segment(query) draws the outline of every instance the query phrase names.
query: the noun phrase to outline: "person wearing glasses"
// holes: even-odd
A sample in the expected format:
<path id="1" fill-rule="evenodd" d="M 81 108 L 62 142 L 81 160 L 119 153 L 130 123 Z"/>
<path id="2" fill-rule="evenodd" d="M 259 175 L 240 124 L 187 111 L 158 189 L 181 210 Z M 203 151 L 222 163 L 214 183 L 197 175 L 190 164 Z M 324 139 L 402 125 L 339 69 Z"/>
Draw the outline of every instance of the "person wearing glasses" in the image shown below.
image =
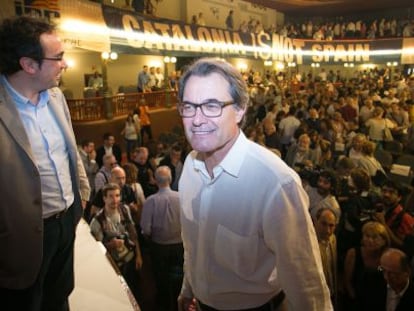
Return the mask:
<path id="1" fill-rule="evenodd" d="M 382 272 L 387 284 L 386 295 L 381 296 L 387 299 L 385 300 L 386 307 L 381 310 L 400 311 L 409 311 L 413 309 L 414 303 L 414 285 L 412 277 L 412 270 L 407 255 L 399 249 L 390 248 L 381 255 L 379 270 Z"/>
<path id="2" fill-rule="evenodd" d="M 32 311 L 49 310 L 69 310 L 68 298 L 74 287 L 73 254 L 76 226 L 81 217 L 90 193 L 89 183 L 78 151 L 67 105 L 64 97 L 58 86 L 63 71 L 67 66 L 64 56 L 63 45 L 56 32 L 55 27 L 41 20 L 27 17 L 17 17 L 3 20 L 0 26 L 0 133 L 1 140 L 0 161 L 3 166 L 0 172 L 0 195 L 3 199 L 0 209 L 0 298 L 2 310 L 28 310 Z"/>
<path id="3" fill-rule="evenodd" d="M 184 279 L 178 302 L 179 310 L 186 310 L 196 303 L 201 310 L 283 310 L 287 303 L 295 310 L 332 310 L 329 293 L 324 277 L 320 259 L 318 243 L 308 209 L 308 199 L 298 175 L 269 150 L 247 139 L 240 129 L 249 100 L 246 84 L 237 69 L 223 61 L 208 58 L 196 61 L 183 75 L 180 81 L 178 111 L 182 118 L 186 137 L 194 150 L 186 158 L 179 185 L 182 233 L 184 248 Z"/>
<path id="4" fill-rule="evenodd" d="M 362 227 L 362 234 L 361 245 L 348 250 L 346 255 L 344 267 L 344 282 L 346 295 L 345 300 L 346 310 L 384 310 L 383 304 L 379 298 L 385 287 L 385 281 L 380 271 L 378 271 L 381 255 L 390 247 L 390 238 L 385 226 L 378 222 L 374 221 L 368 221 Z"/>

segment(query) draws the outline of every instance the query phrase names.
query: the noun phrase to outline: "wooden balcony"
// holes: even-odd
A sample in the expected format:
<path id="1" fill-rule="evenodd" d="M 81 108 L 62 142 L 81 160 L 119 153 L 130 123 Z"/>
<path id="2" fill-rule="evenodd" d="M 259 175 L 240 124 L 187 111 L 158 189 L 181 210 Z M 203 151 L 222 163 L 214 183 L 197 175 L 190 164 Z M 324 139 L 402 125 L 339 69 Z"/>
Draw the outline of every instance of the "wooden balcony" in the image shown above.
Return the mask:
<path id="1" fill-rule="evenodd" d="M 131 93 L 119 94 L 107 97 L 94 97 L 78 99 L 68 99 L 67 101 L 71 116 L 73 122 L 84 122 L 97 121 L 111 119 L 115 117 L 125 116 L 139 106 L 138 105 L 141 99 L 145 99 L 146 102 L 151 110 L 170 108 L 176 105 L 177 101 L 177 91 L 158 91 L 160 92 L 136 93 Z"/>

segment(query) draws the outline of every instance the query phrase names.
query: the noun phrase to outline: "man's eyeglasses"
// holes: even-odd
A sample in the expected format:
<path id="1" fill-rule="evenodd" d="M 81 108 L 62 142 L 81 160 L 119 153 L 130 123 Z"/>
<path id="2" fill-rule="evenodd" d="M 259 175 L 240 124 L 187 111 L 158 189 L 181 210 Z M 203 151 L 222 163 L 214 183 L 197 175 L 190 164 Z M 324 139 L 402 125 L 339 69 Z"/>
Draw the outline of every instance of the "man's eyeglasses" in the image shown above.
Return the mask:
<path id="1" fill-rule="evenodd" d="M 235 104 L 233 101 L 228 101 L 224 102 L 220 101 L 210 101 L 205 103 L 197 104 L 189 102 L 183 102 L 177 106 L 181 117 L 186 118 L 195 117 L 197 108 L 199 108 L 205 117 L 219 117 L 222 115 L 222 111 L 224 107 Z"/>
<path id="2" fill-rule="evenodd" d="M 63 55 L 58 55 L 60 56 L 52 57 L 43 57 L 40 59 L 44 60 L 57 61 L 63 61 Z"/>
<path id="3" fill-rule="evenodd" d="M 119 163 L 116 162 L 114 162 L 109 164 L 112 166 L 115 166 Z"/>

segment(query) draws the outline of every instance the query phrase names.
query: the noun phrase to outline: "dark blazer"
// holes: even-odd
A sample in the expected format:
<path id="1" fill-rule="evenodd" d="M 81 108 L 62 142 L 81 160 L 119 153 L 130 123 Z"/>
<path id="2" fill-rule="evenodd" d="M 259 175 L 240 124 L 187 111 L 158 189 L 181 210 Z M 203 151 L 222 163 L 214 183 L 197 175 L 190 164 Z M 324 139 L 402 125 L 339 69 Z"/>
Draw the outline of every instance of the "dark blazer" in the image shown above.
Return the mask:
<path id="1" fill-rule="evenodd" d="M 103 163 L 103 157 L 105 154 L 105 149 L 103 145 L 96 150 L 96 161 L 100 169 L 102 167 Z M 114 144 L 112 148 L 112 152 L 116 159 L 119 164 L 121 164 L 122 158 L 122 152 L 120 147 L 116 144 Z"/>
<path id="2" fill-rule="evenodd" d="M 0 288 L 19 289 L 27 288 L 36 280 L 42 261 L 43 239 L 42 198 L 40 176 L 27 134 L 14 102 L 0 82 L 0 162 L 2 166 L 0 170 L 0 243 L 1 247 L 0 256 Z M 52 112 L 61 128 L 68 150 L 70 162 L 70 170 L 73 190 L 75 197 L 74 206 L 75 212 L 74 227 L 82 216 L 81 198 L 86 201 L 89 196 L 89 187 L 87 178 L 78 152 L 67 105 L 62 93 L 58 88 L 49 90 L 50 99 L 49 104 Z"/>
<path id="3" fill-rule="evenodd" d="M 412 279 L 411 278 L 409 286 L 404 294 L 401 298 L 399 303 L 397 306 L 395 311 L 410 311 L 414 310 L 414 280 Z"/>

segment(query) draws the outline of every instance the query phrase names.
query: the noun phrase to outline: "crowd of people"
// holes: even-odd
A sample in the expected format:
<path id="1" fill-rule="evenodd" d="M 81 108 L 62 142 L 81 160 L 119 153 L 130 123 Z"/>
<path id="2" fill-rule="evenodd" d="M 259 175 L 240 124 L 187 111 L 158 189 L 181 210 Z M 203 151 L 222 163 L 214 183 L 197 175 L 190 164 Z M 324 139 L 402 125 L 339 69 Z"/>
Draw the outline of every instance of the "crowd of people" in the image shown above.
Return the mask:
<path id="1" fill-rule="evenodd" d="M 414 33 L 414 22 L 412 18 L 403 19 L 394 17 L 390 18 L 384 18 L 368 20 L 338 17 L 338 18 L 326 21 L 314 20 L 310 20 L 300 23 L 288 22 L 281 26 L 277 27 L 273 26 L 269 27 L 266 31 L 288 37 L 292 38 L 296 38 L 320 40 L 361 39 L 376 39 L 402 37 L 412 37 Z M 253 32 L 257 32 L 255 27 Z M 250 31 L 254 29 L 250 28 Z"/>
<path id="2" fill-rule="evenodd" d="M 402 37 L 410 37 L 414 36 L 414 20 L 410 15 L 405 18 L 387 17 L 365 20 L 364 18 L 344 17 L 339 17 L 327 19 L 315 18 L 300 22 L 291 17 L 288 21 L 281 25 L 265 25 L 258 19 L 252 17 L 248 20 L 242 20 L 236 27 L 232 10 L 230 10 L 222 27 L 234 31 L 239 31 L 243 33 L 259 33 L 263 31 L 272 34 L 272 33 L 291 38 L 322 40 L 361 39 L 374 39 Z M 205 26 L 206 24 L 202 11 L 196 15 L 192 16 L 190 23 L 194 25 Z"/>

